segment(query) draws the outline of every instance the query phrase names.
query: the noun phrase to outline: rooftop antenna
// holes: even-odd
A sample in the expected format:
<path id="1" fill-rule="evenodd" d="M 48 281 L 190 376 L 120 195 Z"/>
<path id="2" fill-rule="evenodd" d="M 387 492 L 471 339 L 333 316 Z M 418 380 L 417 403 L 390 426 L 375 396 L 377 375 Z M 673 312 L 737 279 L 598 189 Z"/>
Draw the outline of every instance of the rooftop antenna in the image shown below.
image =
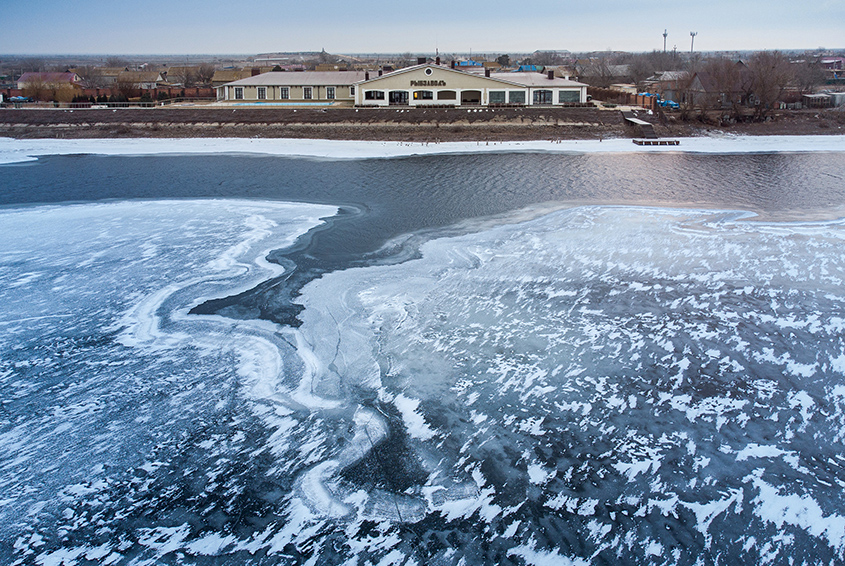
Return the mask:
<path id="1" fill-rule="evenodd" d="M 690 34 L 691 38 L 691 48 L 690 52 L 691 54 L 693 53 L 694 41 L 695 36 L 699 33 L 697 32 L 692 32 L 691 30 Z"/>
<path id="2" fill-rule="evenodd" d="M 666 53 L 667 47 L 667 42 L 668 30 L 666 29 L 665 28 L 663 34 L 664 44 L 664 53 Z"/>

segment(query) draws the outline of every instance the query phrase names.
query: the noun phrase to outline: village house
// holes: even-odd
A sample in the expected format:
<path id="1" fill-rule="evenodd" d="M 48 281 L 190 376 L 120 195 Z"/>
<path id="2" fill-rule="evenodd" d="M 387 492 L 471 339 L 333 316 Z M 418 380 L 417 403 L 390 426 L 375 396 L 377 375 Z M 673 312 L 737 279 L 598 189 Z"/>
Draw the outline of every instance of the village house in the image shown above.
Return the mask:
<path id="1" fill-rule="evenodd" d="M 166 80 L 161 71 L 123 71 L 118 74 L 116 84 L 121 85 L 133 85 L 134 88 L 145 90 L 152 90 L 162 86 L 166 86 Z"/>
<path id="2" fill-rule="evenodd" d="M 75 72 L 26 72 L 21 75 L 17 82 L 17 88 L 21 90 L 25 96 L 40 100 L 47 100 L 67 102 L 82 92 L 81 79 Z"/>
<path id="3" fill-rule="evenodd" d="M 22 90 L 36 86 L 48 86 L 62 88 L 77 88 L 81 80 L 79 76 L 73 72 L 26 72 L 21 75 L 17 82 L 17 88 Z"/>
<path id="4" fill-rule="evenodd" d="M 688 91 L 694 105 L 699 107 L 720 108 L 735 106 L 752 106 L 755 100 L 752 91 L 753 78 L 747 66 L 739 60 L 734 66 L 733 71 L 725 76 L 718 76 L 712 72 L 700 71 L 694 74 L 690 81 Z"/>

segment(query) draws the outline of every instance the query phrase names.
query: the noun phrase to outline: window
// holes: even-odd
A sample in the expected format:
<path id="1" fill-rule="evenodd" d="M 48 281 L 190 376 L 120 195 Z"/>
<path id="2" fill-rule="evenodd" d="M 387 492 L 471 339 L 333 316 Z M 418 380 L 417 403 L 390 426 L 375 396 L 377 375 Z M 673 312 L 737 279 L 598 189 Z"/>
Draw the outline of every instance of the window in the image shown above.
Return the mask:
<path id="1" fill-rule="evenodd" d="M 505 91 L 489 91 L 489 104 L 504 104 L 506 101 L 505 95 L 506 95 Z"/>
<path id="2" fill-rule="evenodd" d="M 369 91 L 365 91 L 364 96 L 365 100 L 385 100 L 385 95 L 383 91 L 375 91 L 371 90 Z"/>
<path id="3" fill-rule="evenodd" d="M 438 100 L 456 100 L 456 91 L 446 90 L 448 91 L 439 91 L 437 97 Z"/>
<path id="4" fill-rule="evenodd" d="M 533 98 L 533 104 L 540 104 L 540 105 L 553 103 L 553 91 L 549 90 L 535 90 Z"/>
<path id="5" fill-rule="evenodd" d="M 313 99 L 312 98 L 312 87 L 304 87 L 303 90 L 303 98 L 307 100 Z"/>
<path id="6" fill-rule="evenodd" d="M 512 104 L 525 104 L 525 91 L 509 91 L 509 102 Z"/>
<path id="7" fill-rule="evenodd" d="M 434 95 L 433 91 L 414 91 L 413 96 L 414 100 L 434 100 Z"/>
<path id="8" fill-rule="evenodd" d="M 290 94 L 289 87 L 280 87 L 280 99 L 286 100 L 290 98 Z"/>
<path id="9" fill-rule="evenodd" d="M 351 86 L 350 87 L 350 96 L 354 96 L 355 94 L 355 86 L 353 85 Z"/>
<path id="10" fill-rule="evenodd" d="M 266 87 L 258 87 L 257 90 L 257 99 L 260 100 L 266 100 Z"/>
<path id="11" fill-rule="evenodd" d="M 243 87 L 235 87 L 234 90 L 234 96 L 236 100 L 243 100 L 244 96 L 244 91 Z"/>
<path id="12" fill-rule="evenodd" d="M 327 87 L 326 88 L 326 98 L 329 99 L 335 99 L 335 87 L 331 86 Z"/>
<path id="13" fill-rule="evenodd" d="M 580 103 L 580 91 L 559 91 L 559 103 Z"/>

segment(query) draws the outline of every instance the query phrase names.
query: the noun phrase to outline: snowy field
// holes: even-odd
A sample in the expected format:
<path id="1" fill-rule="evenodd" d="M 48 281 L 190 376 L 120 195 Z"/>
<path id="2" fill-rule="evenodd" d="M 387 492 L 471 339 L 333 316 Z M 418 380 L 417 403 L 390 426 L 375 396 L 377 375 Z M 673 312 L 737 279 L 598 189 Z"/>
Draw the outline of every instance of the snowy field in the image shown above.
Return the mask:
<path id="1" fill-rule="evenodd" d="M 0 138 L 0 164 L 29 161 L 45 155 L 91 154 L 106 155 L 158 155 L 163 154 L 182 155 L 224 153 L 239 154 L 257 154 L 338 159 L 364 159 L 368 158 L 496 152 L 606 153 L 613 152 L 678 152 L 727 154 L 734 153 L 804 152 L 815 151 L 845 151 L 845 136 L 720 136 L 681 139 L 680 146 L 639 147 L 633 144 L 630 139 L 590 140 L 506 142 L 493 143 L 469 142 L 452 142 L 436 144 L 316 140 L 220 138 L 170 139 L 19 140 L 10 138 Z"/>

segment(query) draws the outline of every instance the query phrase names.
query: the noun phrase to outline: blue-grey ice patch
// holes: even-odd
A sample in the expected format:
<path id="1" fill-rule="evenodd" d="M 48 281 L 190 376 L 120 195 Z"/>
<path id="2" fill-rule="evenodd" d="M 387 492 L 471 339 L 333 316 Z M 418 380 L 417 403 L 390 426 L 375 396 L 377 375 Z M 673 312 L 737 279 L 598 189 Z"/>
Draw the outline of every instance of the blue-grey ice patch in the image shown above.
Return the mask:
<path id="1" fill-rule="evenodd" d="M 837 561 L 845 558 L 844 386 L 843 222 L 774 224 L 753 221 L 740 213 L 587 207 L 553 213 L 538 220 L 425 244 L 422 259 L 395 266 L 358 269 L 331 274 L 305 287 L 302 334 L 333 338 L 321 347 L 340 369 L 340 383 L 352 389 L 378 386 L 381 402 L 393 405 L 420 464 L 431 475 L 421 490 L 429 514 L 462 531 L 471 523 L 465 542 L 479 538 L 503 555 L 520 557 L 528 563 L 572 559 L 623 559 L 632 563 L 694 564 L 704 552 L 732 561 L 812 560 Z M 503 510 L 520 506 L 507 518 Z"/>
<path id="2" fill-rule="evenodd" d="M 284 271 L 264 259 L 269 250 L 289 246 L 302 234 L 336 212 L 335 207 L 249 201 L 156 201 L 40 207 L 0 211 L 0 390 L 4 404 L 0 416 L 0 443 L 4 456 L 0 469 L 0 538 L 11 545 L 0 549 L 4 557 L 11 549 L 29 558 L 85 522 L 77 506 L 100 506 L 96 528 L 107 533 L 115 527 L 101 516 L 132 514 L 117 504 L 153 490 L 158 477 L 173 467 L 175 454 L 198 450 L 215 457 L 221 470 L 202 469 L 208 492 L 225 468 L 223 460 L 249 445 L 241 424 L 253 414 L 273 432 L 266 446 L 248 450 L 283 451 L 287 431 L 296 427 L 294 392 L 303 373 L 297 352 L 280 328 L 268 323 L 186 315 L 201 300 L 244 290 Z M 86 550 L 79 555 L 97 561 L 116 549 L 116 535 L 99 550 Z"/>
<path id="3" fill-rule="evenodd" d="M 230 295 L 280 271 L 262 260 L 267 249 L 282 247 L 333 210 L 312 206 L 220 201 L 43 207 L 1 213 L 0 298 L 7 305 L 0 320 L 0 384 L 2 388 L 0 492 L 4 557 L 39 563 L 110 563 L 451 564 L 562 564 L 837 563 L 845 559 L 845 345 L 843 223 L 775 224 L 752 221 L 737 213 L 587 206 L 425 244 L 419 261 L 330 273 L 304 287 L 300 328 L 185 314 L 203 298 Z"/>

